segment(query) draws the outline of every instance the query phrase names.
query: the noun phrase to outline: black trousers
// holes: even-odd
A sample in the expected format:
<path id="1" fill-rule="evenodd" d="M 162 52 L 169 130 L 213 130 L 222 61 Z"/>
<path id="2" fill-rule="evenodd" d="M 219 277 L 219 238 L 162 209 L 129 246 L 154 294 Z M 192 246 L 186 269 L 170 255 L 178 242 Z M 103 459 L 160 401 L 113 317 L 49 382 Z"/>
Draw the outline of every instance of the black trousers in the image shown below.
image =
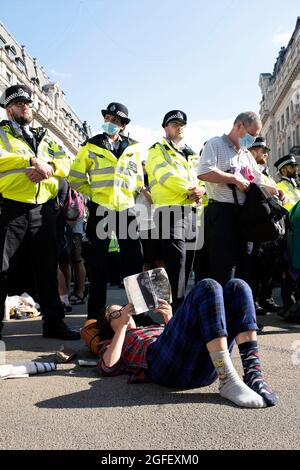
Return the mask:
<path id="1" fill-rule="evenodd" d="M 196 236 L 195 219 L 195 214 L 190 206 L 164 206 L 157 209 L 154 216 L 155 225 L 158 230 L 161 243 L 163 256 L 172 291 L 173 303 L 172 302 L 174 312 L 181 303 L 185 296 L 186 288 L 193 262 L 195 251 L 195 240 Z"/>
<path id="2" fill-rule="evenodd" d="M 89 271 L 90 281 L 88 307 L 88 319 L 97 319 L 100 311 L 106 304 L 108 275 L 109 271 L 109 258 L 108 254 L 111 232 L 114 231 L 117 237 L 120 248 L 121 269 L 121 273 L 123 277 L 141 272 L 143 268 L 143 263 L 142 246 L 139 238 L 137 235 L 137 225 L 135 215 L 131 215 L 129 210 L 122 211 L 118 212 L 109 210 L 92 202 L 90 206 L 90 212 L 87 227 L 87 233 L 90 243 L 90 267 Z"/>
<path id="3" fill-rule="evenodd" d="M 0 323 L 3 319 L 5 299 L 10 289 L 11 275 L 16 270 L 23 257 L 19 257 L 19 252 L 25 247 L 28 251 L 27 259 L 34 273 L 36 288 L 44 321 L 48 323 L 57 323 L 64 317 L 64 310 L 59 297 L 57 279 L 57 257 L 56 234 L 56 216 L 55 205 L 53 200 L 41 205 L 36 205 L 18 202 L 12 200 L 4 199 L 0 222 Z"/>
<path id="4" fill-rule="evenodd" d="M 238 208 L 234 204 L 217 202 L 215 201 L 209 203 L 205 210 L 204 222 L 206 259 L 207 263 L 207 277 L 213 278 L 223 286 L 233 277 L 242 279 L 249 283 L 250 274 L 249 269 L 250 265 L 251 247 L 247 242 L 240 239 L 238 228 Z"/>

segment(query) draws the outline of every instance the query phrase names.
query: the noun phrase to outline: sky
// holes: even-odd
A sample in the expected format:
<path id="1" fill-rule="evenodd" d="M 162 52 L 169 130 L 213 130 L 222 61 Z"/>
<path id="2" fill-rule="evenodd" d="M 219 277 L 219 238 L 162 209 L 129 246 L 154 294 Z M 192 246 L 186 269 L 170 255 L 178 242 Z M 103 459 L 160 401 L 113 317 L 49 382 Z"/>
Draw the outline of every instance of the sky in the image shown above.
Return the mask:
<path id="1" fill-rule="evenodd" d="M 127 0 L 12 0 L 8 2 L 0 0 L 0 5 L 5 3 L 5 8 L 1 8 L 0 20 L 20 44 L 25 44 L 28 52 L 32 57 L 36 57 L 52 81 L 59 82 L 66 95 L 67 101 L 82 121 L 87 120 L 94 133 L 99 133 L 102 121 L 101 110 L 114 100 L 127 105 L 132 123 L 127 128 L 133 138 L 141 141 L 145 149 L 163 135 L 161 124 L 164 114 L 173 109 L 184 110 L 188 116 L 186 140 L 197 152 L 208 138 L 228 132 L 236 115 L 247 110 L 258 112 L 261 95 L 258 83 L 260 73 L 272 73 L 280 47 L 286 45 L 293 31 L 300 12 L 299 0 Z"/>

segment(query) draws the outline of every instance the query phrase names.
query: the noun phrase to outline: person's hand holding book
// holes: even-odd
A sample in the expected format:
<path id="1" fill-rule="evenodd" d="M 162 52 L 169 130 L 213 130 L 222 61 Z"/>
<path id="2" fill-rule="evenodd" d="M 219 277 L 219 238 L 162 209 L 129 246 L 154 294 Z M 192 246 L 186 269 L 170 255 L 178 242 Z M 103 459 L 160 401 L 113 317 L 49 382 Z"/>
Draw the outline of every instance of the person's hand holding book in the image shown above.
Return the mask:
<path id="1" fill-rule="evenodd" d="M 165 300 L 162 299 L 158 299 L 159 303 L 159 307 L 157 307 L 154 311 L 158 313 L 162 314 L 165 324 L 167 324 L 170 320 L 172 317 L 172 308 L 170 304 Z"/>

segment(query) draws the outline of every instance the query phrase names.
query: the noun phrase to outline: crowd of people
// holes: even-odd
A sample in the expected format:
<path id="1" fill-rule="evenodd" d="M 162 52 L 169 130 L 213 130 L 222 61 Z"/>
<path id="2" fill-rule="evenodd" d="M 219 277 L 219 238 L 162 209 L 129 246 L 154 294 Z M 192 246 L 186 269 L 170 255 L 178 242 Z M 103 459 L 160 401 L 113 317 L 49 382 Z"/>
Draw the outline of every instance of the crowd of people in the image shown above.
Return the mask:
<path id="1" fill-rule="evenodd" d="M 64 316 L 75 305 L 87 303 L 87 319 L 97 321 L 100 333 L 111 329 L 99 351 L 99 369 L 102 374 L 110 375 L 136 369 L 135 378 L 140 376 L 168 386 L 201 386 L 210 384 L 219 376 L 221 395 L 241 406 L 260 407 L 275 405 L 277 397 L 267 385 L 261 372 L 256 333 L 256 316 L 282 310 L 285 320 L 300 323 L 300 309 L 288 310 L 298 302 L 300 273 L 290 270 L 285 238 L 261 243 L 254 242 L 241 235 L 239 228 L 240 209 L 245 203 L 250 186 L 255 184 L 269 197 L 275 197 L 280 205 L 290 211 L 300 199 L 300 182 L 295 157 L 289 153 L 274 163 L 280 179 L 277 183 L 269 174 L 268 159 L 271 150 L 261 135 L 262 123 L 254 112 L 243 112 L 238 115 L 229 134 L 209 139 L 198 156 L 184 141 L 187 114 L 179 109 L 166 112 L 162 122 L 165 137 L 152 145 L 147 156 L 141 154 L 139 143 L 126 135 L 126 127 L 130 121 L 127 107 L 114 101 L 101 111 L 103 116 L 102 132 L 88 139 L 81 147 L 74 161 L 70 160 L 62 148 L 50 139 L 44 129 L 29 127 L 33 120 L 31 90 L 23 85 L 15 85 L 6 89 L 2 97 L 2 106 L 6 109 L 7 119 L 0 123 L 0 190 L 1 198 L 0 241 L 0 336 L 3 325 L 4 305 L 7 295 L 25 287 L 28 277 L 23 271 L 32 268 L 34 290 L 41 307 L 44 338 L 80 339 L 80 334 L 65 323 Z M 172 306 L 162 303 L 158 310 L 165 322 L 165 327 L 150 325 L 148 315 L 133 316 L 132 307 L 106 306 L 107 282 L 121 283 L 121 278 L 153 267 L 166 267 L 172 291 Z M 71 221 L 64 214 L 71 190 L 82 198 L 86 210 Z M 235 340 L 238 344 L 245 372 L 244 383 L 238 376 L 231 362 L 229 353 Z M 283 309 L 274 300 L 272 293 L 275 286 L 282 287 Z M 193 270 L 197 286 L 187 295 L 187 283 Z M 111 270 L 112 264 L 118 273 L 112 281 Z M 132 344 L 136 344 L 136 354 L 132 360 Z M 72 274 L 75 282 L 74 291 L 70 291 Z"/>

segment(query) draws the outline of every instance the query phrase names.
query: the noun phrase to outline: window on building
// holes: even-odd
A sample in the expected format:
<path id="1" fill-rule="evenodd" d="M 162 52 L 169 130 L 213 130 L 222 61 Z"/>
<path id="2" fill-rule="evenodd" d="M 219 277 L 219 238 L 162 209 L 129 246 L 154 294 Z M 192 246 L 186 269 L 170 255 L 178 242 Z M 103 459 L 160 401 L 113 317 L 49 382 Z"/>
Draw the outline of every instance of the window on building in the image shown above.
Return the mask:
<path id="1" fill-rule="evenodd" d="M 57 93 L 55 93 L 54 98 L 54 105 L 56 109 L 58 108 L 59 98 L 59 94 Z"/>
<path id="2" fill-rule="evenodd" d="M 300 145 L 300 134 L 299 123 L 296 127 L 296 144 L 294 145 Z"/>
<path id="3" fill-rule="evenodd" d="M 285 147 L 283 142 L 281 148 L 282 156 L 286 155 L 285 154 Z"/>
<path id="4" fill-rule="evenodd" d="M 287 143 L 287 150 L 289 153 L 292 146 L 291 143 L 291 138 L 292 137 L 288 136 Z"/>
<path id="5" fill-rule="evenodd" d="M 279 135 L 280 131 L 280 123 L 278 120 L 277 125 L 277 135 Z"/>
<path id="6" fill-rule="evenodd" d="M 298 145 L 296 143 L 296 133 L 294 129 L 293 134 L 293 146 L 294 146 Z"/>
<path id="7" fill-rule="evenodd" d="M 290 111 L 288 106 L 286 109 L 286 123 L 289 123 L 290 119 Z"/>
<path id="8" fill-rule="evenodd" d="M 6 42 L 6 41 L 0 34 L 0 48 L 3 48 L 5 46 Z"/>
<path id="9" fill-rule="evenodd" d="M 278 148 L 278 153 L 277 151 L 278 155 L 278 158 L 281 158 L 281 150 L 279 146 Z"/>
<path id="10" fill-rule="evenodd" d="M 17 53 L 15 48 L 13 47 L 15 46 L 6 45 L 5 48 L 7 54 L 9 58 L 11 58 L 13 61 Z"/>
<path id="11" fill-rule="evenodd" d="M 10 73 L 6 72 L 6 78 L 9 83 L 12 83 L 12 75 Z"/>
<path id="12" fill-rule="evenodd" d="M 20 71 L 26 73 L 26 66 L 23 60 L 19 58 L 16 58 L 17 67 L 18 67 Z"/>
<path id="13" fill-rule="evenodd" d="M 293 114 L 294 110 L 293 102 L 292 100 L 290 104 L 291 116 Z"/>
<path id="14" fill-rule="evenodd" d="M 284 113 L 281 117 L 281 128 L 283 131 L 285 123 L 284 118 Z"/>

